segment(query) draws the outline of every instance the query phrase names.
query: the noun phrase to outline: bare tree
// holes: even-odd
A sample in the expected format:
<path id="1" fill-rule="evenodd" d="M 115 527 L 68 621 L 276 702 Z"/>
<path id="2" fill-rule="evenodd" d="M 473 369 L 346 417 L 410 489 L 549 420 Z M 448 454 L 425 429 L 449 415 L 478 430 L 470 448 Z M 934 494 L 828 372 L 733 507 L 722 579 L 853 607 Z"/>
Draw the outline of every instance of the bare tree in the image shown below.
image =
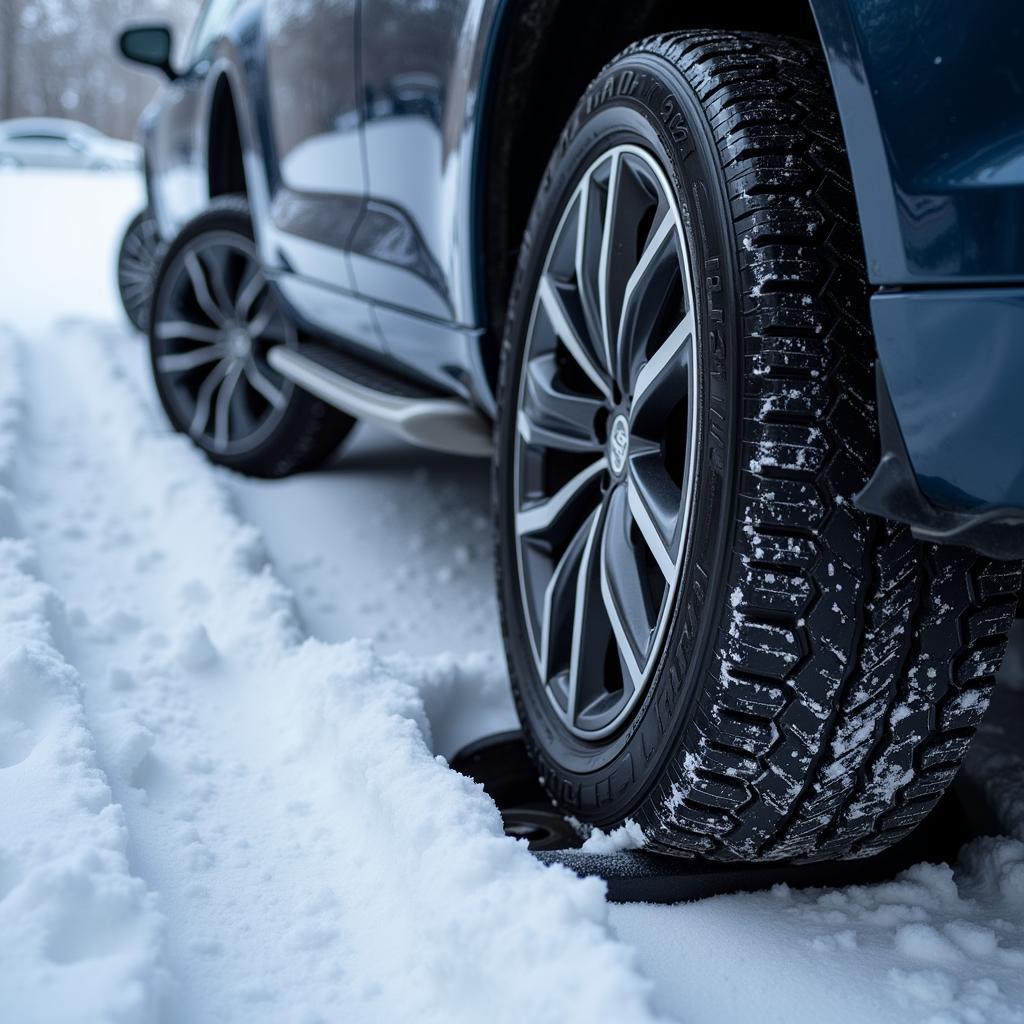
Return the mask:
<path id="1" fill-rule="evenodd" d="M 199 8 L 199 0 L 51 0 L 0 0 L 0 117 L 54 116 L 78 119 L 114 136 L 131 137 L 140 113 L 160 83 L 156 77 L 132 68 L 116 53 L 116 36 L 124 25 L 141 20 L 164 20 L 170 22 L 180 38 L 187 30 Z"/>
<path id="2" fill-rule="evenodd" d="M 0 0 L 0 82 L 2 82 L 2 96 L 0 96 L 0 117 L 5 118 L 11 117 L 15 108 L 15 101 L 17 78 L 16 54 L 17 50 L 20 9 L 20 0 Z"/>

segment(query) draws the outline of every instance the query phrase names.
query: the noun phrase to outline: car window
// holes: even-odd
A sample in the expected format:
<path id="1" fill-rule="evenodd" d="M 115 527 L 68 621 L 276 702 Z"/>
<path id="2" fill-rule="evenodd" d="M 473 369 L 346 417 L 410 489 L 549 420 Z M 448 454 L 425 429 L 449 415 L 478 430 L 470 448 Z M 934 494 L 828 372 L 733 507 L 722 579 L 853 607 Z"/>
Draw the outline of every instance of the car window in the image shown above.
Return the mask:
<path id="1" fill-rule="evenodd" d="M 240 0 L 207 0 L 201 12 L 190 39 L 185 58 L 186 67 L 191 68 L 208 55 L 212 45 L 225 29 Z"/>
<path id="2" fill-rule="evenodd" d="M 66 136 L 59 134 L 34 132 L 32 133 L 23 133 L 11 134 L 8 138 L 14 141 L 31 141 L 36 142 L 41 141 L 55 143 L 68 144 L 69 140 Z"/>

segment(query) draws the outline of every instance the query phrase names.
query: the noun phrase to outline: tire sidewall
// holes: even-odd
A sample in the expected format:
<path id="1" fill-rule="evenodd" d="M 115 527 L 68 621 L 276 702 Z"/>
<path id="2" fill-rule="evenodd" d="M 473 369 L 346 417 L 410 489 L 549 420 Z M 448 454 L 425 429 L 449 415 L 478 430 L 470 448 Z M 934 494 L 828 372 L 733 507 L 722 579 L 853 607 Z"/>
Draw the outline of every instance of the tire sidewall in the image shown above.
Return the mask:
<path id="1" fill-rule="evenodd" d="M 496 472 L 497 568 L 503 627 L 513 688 L 531 750 L 547 787 L 563 809 L 597 825 L 622 822 L 650 794 L 677 748 L 705 672 L 717 671 L 716 631 L 721 617 L 726 559 L 731 533 L 740 389 L 739 287 L 730 212 L 713 139 L 696 95 L 671 63 L 650 53 L 626 53 L 601 73 L 577 107 L 547 168 L 525 235 L 504 332 Z M 572 735 L 558 719 L 536 675 L 520 599 L 513 519 L 514 433 L 525 338 L 537 282 L 554 228 L 583 171 L 603 151 L 623 141 L 641 145 L 656 157 L 675 193 L 683 219 L 695 288 L 700 399 L 696 482 L 688 554 L 657 667 L 635 712 L 619 733 L 595 744 Z"/>

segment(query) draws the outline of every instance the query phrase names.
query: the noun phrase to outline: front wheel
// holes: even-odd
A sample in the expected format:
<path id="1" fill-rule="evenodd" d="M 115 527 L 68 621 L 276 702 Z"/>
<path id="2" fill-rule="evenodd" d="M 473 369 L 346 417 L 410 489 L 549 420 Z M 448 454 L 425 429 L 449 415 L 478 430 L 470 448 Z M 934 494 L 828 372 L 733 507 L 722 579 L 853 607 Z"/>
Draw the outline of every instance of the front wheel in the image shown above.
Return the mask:
<path id="1" fill-rule="evenodd" d="M 297 347 L 299 335 L 284 313 L 259 264 L 248 207 L 240 197 L 217 198 L 208 209 L 187 224 L 164 253 L 156 279 L 149 330 L 152 366 L 160 399 L 174 428 L 188 434 L 212 461 L 254 476 L 277 477 L 318 465 L 345 439 L 355 422 L 279 375 L 267 362 L 267 353 L 274 346 Z"/>
<path id="2" fill-rule="evenodd" d="M 629 49 L 601 73 L 575 111 L 547 170 L 522 246 L 503 345 L 496 497 L 499 591 L 512 682 L 527 741 L 546 785 L 564 812 L 605 829 L 632 819 L 650 848 L 679 855 L 755 860 L 867 855 L 906 835 L 935 803 L 952 777 L 985 707 L 1021 586 L 1021 567 L 977 560 L 965 551 L 920 545 L 904 527 L 865 516 L 851 503 L 879 458 L 868 293 L 849 170 L 826 70 L 814 49 L 802 43 L 739 33 L 687 33 L 648 40 Z"/>

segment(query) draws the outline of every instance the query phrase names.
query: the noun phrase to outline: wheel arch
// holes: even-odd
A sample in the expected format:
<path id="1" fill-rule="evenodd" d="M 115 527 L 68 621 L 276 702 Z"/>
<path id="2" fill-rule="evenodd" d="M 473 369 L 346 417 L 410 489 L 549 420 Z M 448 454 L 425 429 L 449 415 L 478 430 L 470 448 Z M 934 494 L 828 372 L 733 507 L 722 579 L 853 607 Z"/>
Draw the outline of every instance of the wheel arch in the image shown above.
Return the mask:
<path id="1" fill-rule="evenodd" d="M 223 69 L 215 79 L 211 95 L 207 139 L 207 169 L 209 196 L 211 200 L 224 195 L 241 195 L 245 197 L 249 194 L 238 111 L 228 72 Z"/>
<path id="2" fill-rule="evenodd" d="M 520 242 L 541 178 L 555 144 L 578 99 L 603 66 L 630 43 L 659 32 L 702 28 L 765 31 L 820 42 L 809 0 L 783 5 L 769 5 L 753 0 L 742 0 L 723 6 L 710 18 L 703 8 L 692 9 L 673 0 L 643 0 L 624 6 L 617 0 L 529 0 L 508 17 L 510 4 L 502 5 L 491 55 L 484 68 L 482 122 L 484 129 L 477 155 L 475 202 L 478 307 L 484 328 L 482 359 L 494 387 L 504 317 Z"/>

